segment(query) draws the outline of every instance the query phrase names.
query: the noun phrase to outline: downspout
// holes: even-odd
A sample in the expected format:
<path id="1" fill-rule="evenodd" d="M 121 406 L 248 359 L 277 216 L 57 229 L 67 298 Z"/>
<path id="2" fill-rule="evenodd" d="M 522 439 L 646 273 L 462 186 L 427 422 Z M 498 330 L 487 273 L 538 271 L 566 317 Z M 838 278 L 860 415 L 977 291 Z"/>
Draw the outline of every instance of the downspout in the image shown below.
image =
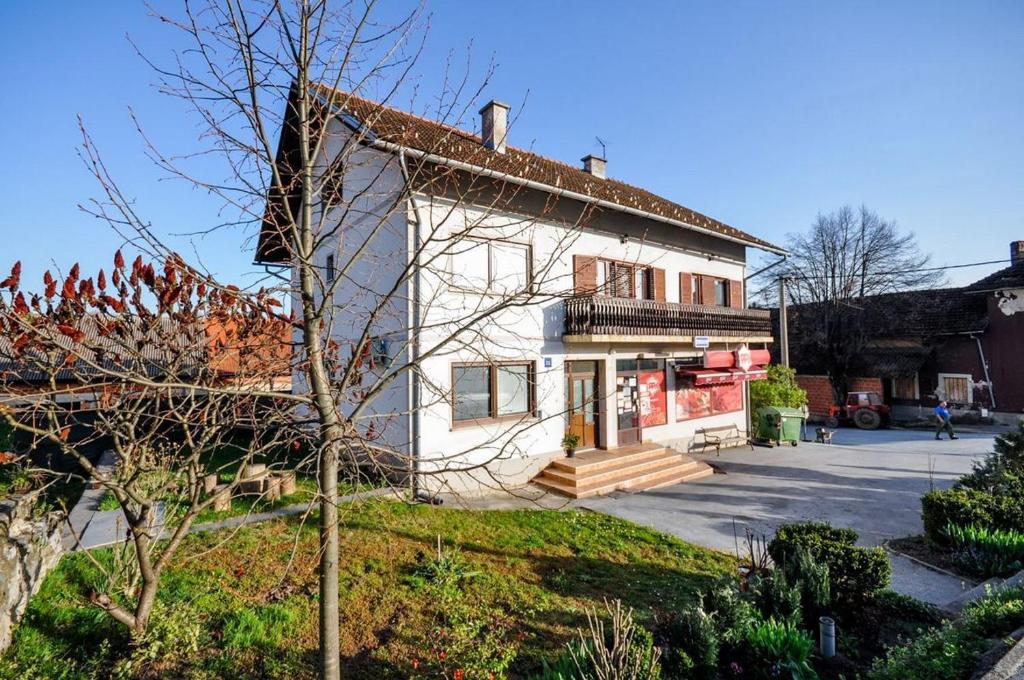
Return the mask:
<path id="1" fill-rule="evenodd" d="M 418 364 L 420 356 L 420 339 L 419 334 L 421 303 L 419 256 L 422 222 L 418 205 L 412 187 L 404 150 L 399 150 L 398 157 L 413 216 L 407 241 L 411 256 L 415 259 L 411 268 L 411 302 L 407 316 L 407 327 L 409 332 L 408 355 L 413 368 L 410 372 L 409 390 L 407 398 L 410 417 L 410 491 L 412 500 L 423 500 L 436 505 L 437 501 L 426 496 L 420 483 L 421 471 L 421 444 L 420 440 L 421 426 L 421 381 Z"/>
<path id="2" fill-rule="evenodd" d="M 988 364 L 985 357 L 980 337 L 973 335 L 971 336 L 976 342 L 979 356 L 983 370 L 990 398 L 991 407 L 993 411 L 996 409 L 996 403 L 994 397 L 994 391 L 988 368 Z"/>

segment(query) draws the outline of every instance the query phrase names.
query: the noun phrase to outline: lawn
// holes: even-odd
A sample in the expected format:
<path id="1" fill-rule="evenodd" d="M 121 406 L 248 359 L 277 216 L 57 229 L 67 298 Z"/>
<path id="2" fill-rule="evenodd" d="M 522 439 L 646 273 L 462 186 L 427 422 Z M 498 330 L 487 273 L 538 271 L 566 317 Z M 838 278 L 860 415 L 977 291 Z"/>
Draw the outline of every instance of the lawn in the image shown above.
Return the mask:
<path id="1" fill-rule="evenodd" d="M 697 592 L 733 569 L 733 559 L 618 519 L 596 513 L 545 511 L 476 512 L 372 500 L 346 509 L 342 522 L 342 601 L 341 644 L 346 678 L 442 677 L 443 669 L 507 668 L 510 678 L 538 670 L 542 659 L 553 657 L 584 621 L 583 608 L 618 596 L 646 622 L 657 609 L 675 609 L 693 602 Z M 135 672 L 149 677 L 314 678 L 317 646 L 316 526 L 293 518 L 247 527 L 233 534 L 213 533 L 190 536 L 162 586 L 157 616 Z M 33 600 L 12 647 L 0 663 L 0 676 L 62 678 L 108 677 L 127 648 L 125 636 L 85 599 L 98 573 L 83 554 L 65 557 Z M 94 551 L 101 560 L 112 559 L 109 551 Z M 441 559 L 437 559 L 438 535 L 443 545 Z M 465 677 L 488 677 L 485 669 Z"/>

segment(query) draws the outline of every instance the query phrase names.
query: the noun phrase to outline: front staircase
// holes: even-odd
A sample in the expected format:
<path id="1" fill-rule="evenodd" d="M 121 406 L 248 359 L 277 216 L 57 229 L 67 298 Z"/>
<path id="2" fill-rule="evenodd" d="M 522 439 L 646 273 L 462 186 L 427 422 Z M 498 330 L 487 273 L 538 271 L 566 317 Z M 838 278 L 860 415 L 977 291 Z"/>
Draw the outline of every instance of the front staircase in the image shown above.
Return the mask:
<path id="1" fill-rule="evenodd" d="M 696 480 L 714 474 L 713 469 L 707 464 L 660 445 L 645 443 L 607 451 L 596 450 L 577 453 L 575 457 L 555 460 L 532 480 L 535 485 L 574 498 L 582 498 L 609 493 L 617 490 L 638 491 Z"/>

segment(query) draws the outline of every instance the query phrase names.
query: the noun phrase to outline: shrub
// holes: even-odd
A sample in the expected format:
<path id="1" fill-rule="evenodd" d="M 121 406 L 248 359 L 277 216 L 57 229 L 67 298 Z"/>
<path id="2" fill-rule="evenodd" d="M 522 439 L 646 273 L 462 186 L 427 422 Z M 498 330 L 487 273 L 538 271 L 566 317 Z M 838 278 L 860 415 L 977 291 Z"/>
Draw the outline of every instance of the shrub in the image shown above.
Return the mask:
<path id="1" fill-rule="evenodd" d="M 132 650 L 129 656 L 116 663 L 113 672 L 115 678 L 132 678 L 146 675 L 145 669 L 148 665 L 159 663 L 162 673 L 166 673 L 177 664 L 198 651 L 202 634 L 199 620 L 190 608 L 178 605 L 172 606 L 156 601 L 146 632 L 132 640 Z"/>
<path id="2" fill-rule="evenodd" d="M 656 680 L 660 677 L 659 650 L 654 646 L 651 634 L 634 622 L 632 610 L 624 610 L 620 600 L 615 599 L 612 603 L 605 601 L 605 609 L 611 621 L 608 631 L 594 609 L 587 609 L 588 631 L 579 631 L 580 642 L 577 646 L 569 648 L 581 676 L 586 678 L 593 677 L 621 680 Z"/>
<path id="3" fill-rule="evenodd" d="M 829 568 L 826 564 L 816 562 L 808 549 L 798 545 L 791 555 L 787 556 L 781 568 L 788 582 L 795 584 L 800 594 L 800 608 L 803 614 L 805 624 L 813 627 L 818 617 L 829 609 L 832 600 Z"/>
<path id="4" fill-rule="evenodd" d="M 858 535 L 853 530 L 836 528 L 821 523 L 805 523 L 780 526 L 768 549 L 776 564 L 785 565 L 788 559 L 792 559 L 800 548 L 806 549 L 813 560 L 827 567 L 830 580 L 831 598 L 836 606 L 852 610 L 858 609 L 878 590 L 888 587 L 891 576 L 891 564 L 882 548 L 865 548 L 854 545 Z"/>
<path id="5" fill-rule="evenodd" d="M 957 565 L 966 570 L 984 577 L 1005 575 L 1021 569 L 1024 562 L 1024 534 L 1013 530 L 991 529 L 986 527 L 968 526 L 959 526 L 950 524 L 944 532 L 952 549 L 952 556 Z"/>
<path id="6" fill-rule="evenodd" d="M 753 412 L 764 406 L 781 406 L 797 408 L 807 405 L 807 393 L 796 383 L 796 373 L 794 369 L 780 364 L 772 364 L 768 366 L 767 380 L 755 381 L 750 384 L 751 407 Z"/>
<path id="7" fill-rule="evenodd" d="M 750 648 L 751 660 L 751 669 L 761 677 L 769 678 L 788 677 L 798 680 L 818 678 L 809 661 L 814 645 L 812 639 L 791 622 L 779 622 L 772 618 L 751 627 L 747 639 Z"/>
<path id="8" fill-rule="evenodd" d="M 658 644 L 667 650 L 661 664 L 669 677 L 700 680 L 716 678 L 721 644 L 718 627 L 714 615 L 708 612 L 700 605 L 679 613 L 660 617 L 656 622 L 656 637 Z"/>
<path id="9" fill-rule="evenodd" d="M 967 606 L 960 620 L 948 621 L 941 627 L 918 636 L 908 644 L 891 648 L 886 658 L 876 660 L 868 680 L 903 680 L 907 678 L 927 678 L 931 680 L 958 680 L 970 677 L 976 666 L 978 657 L 990 644 L 990 639 L 1003 637 L 1024 624 L 1024 589 L 1017 587 L 991 591 L 986 597 Z"/>
<path id="10" fill-rule="evenodd" d="M 944 619 L 938 608 L 934 605 L 892 590 L 886 589 L 878 591 L 875 595 L 873 603 L 881 615 L 892 619 L 910 621 L 927 625 L 938 625 Z"/>
<path id="11" fill-rule="evenodd" d="M 764 618 L 771 618 L 786 622 L 799 623 L 801 619 L 801 592 L 797 584 L 793 584 L 787 581 L 784 572 L 780 569 L 775 569 L 770 576 L 758 579 L 754 586 L 758 608 Z"/>
<path id="12" fill-rule="evenodd" d="M 934 543 L 947 546 L 946 528 L 951 525 L 966 526 L 970 525 L 981 526 L 990 526 L 993 520 L 991 511 L 993 503 L 990 494 L 972 489 L 950 489 L 930 492 L 921 497 L 922 515 L 926 537 Z"/>

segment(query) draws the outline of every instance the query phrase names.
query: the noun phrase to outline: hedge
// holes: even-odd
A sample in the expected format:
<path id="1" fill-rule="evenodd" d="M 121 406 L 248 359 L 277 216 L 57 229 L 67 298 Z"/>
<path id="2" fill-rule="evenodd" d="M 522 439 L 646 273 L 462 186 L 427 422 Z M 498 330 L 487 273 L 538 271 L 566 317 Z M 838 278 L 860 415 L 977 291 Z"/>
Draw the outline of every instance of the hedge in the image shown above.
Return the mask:
<path id="1" fill-rule="evenodd" d="M 854 544 L 858 536 L 852 529 L 838 529 L 822 522 L 781 525 L 767 548 L 775 563 L 780 565 L 801 546 L 808 550 L 815 561 L 828 565 L 833 599 L 839 607 L 856 610 L 872 597 L 875 592 L 888 587 L 891 579 L 891 565 L 883 549 L 859 547 Z"/>
<path id="2" fill-rule="evenodd" d="M 1024 501 L 1011 495 L 996 495 L 980 490 L 964 488 L 956 488 L 929 492 L 922 497 L 922 516 L 926 538 L 939 545 L 946 545 L 948 541 L 944 530 L 951 524 L 959 526 L 975 526 L 1024 532 Z"/>

